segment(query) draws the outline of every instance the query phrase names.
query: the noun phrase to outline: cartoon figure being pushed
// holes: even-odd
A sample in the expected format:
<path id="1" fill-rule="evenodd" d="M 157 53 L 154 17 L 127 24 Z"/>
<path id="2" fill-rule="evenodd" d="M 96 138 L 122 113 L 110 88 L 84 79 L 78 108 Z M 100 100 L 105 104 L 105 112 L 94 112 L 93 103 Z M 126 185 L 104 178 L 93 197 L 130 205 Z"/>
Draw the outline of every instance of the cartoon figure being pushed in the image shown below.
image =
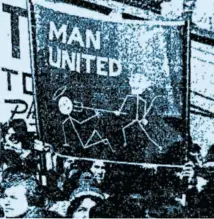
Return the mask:
<path id="1" fill-rule="evenodd" d="M 55 92 L 53 100 L 54 99 L 55 100 L 60 96 L 61 96 L 58 101 L 58 106 L 60 113 L 67 116 L 67 118 L 62 122 L 62 126 L 64 137 L 64 142 L 65 140 L 64 146 L 68 146 L 65 130 L 65 124 L 69 121 L 81 145 L 84 149 L 96 146 L 101 143 L 105 144 L 106 145 L 110 148 L 112 152 L 115 152 L 107 138 L 102 138 L 101 134 L 95 129 L 93 130 L 91 135 L 87 141 L 88 142 L 84 143 L 80 135 L 80 134 L 76 128 L 76 124 L 82 125 L 88 122 L 92 119 L 97 118 L 99 118 L 101 114 L 100 114 L 99 110 L 91 108 L 95 113 L 94 115 L 82 121 L 80 121 L 72 117 L 72 112 L 81 112 L 83 107 L 82 103 L 79 104 L 79 102 L 73 101 L 73 102 L 66 96 L 61 95 L 65 92 L 67 86 L 63 86 L 65 87 L 60 88 Z M 99 140 L 95 142 L 91 142 L 94 137 L 98 137 Z M 80 110 L 76 109 L 75 110 L 75 106 L 80 108 Z"/>

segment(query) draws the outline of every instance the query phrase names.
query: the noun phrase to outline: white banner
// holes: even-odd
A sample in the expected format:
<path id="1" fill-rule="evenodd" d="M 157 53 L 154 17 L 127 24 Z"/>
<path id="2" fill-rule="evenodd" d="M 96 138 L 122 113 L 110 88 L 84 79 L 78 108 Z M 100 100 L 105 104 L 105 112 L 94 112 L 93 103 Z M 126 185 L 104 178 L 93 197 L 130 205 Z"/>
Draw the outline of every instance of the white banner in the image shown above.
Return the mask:
<path id="1" fill-rule="evenodd" d="M 5 123 L 10 119 L 17 118 L 24 118 L 28 125 L 28 131 L 35 131 L 35 123 L 33 114 L 34 108 L 33 103 L 32 78 L 30 64 L 29 36 L 28 31 L 28 25 L 26 5 L 26 0 L 0 0 L 0 19 L 1 23 L 0 40 L 0 109 L 0 122 Z"/>

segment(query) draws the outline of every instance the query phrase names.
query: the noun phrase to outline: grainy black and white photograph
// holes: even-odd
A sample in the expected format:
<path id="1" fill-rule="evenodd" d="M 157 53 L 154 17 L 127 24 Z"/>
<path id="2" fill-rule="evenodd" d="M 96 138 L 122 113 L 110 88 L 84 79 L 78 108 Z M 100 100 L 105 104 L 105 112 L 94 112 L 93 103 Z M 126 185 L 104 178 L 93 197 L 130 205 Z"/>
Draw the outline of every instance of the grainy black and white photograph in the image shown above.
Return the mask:
<path id="1" fill-rule="evenodd" d="M 180 218 L 214 218 L 214 26 L 214 0 L 0 0 L 0 182 L 0 218 Z"/>

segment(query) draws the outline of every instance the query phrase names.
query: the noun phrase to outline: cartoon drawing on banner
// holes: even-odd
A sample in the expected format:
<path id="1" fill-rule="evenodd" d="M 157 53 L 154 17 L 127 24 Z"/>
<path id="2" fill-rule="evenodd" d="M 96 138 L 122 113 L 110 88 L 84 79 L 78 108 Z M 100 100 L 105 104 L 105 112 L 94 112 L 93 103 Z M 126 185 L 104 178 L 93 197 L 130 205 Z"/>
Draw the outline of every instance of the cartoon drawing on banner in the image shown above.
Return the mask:
<path id="1" fill-rule="evenodd" d="M 36 50 L 36 67 L 35 75 L 36 79 L 38 126 L 43 134 L 44 141 L 51 142 L 59 153 L 66 155 L 133 162 L 154 162 L 161 161 L 170 148 L 181 142 L 184 130 L 179 127 L 183 119 L 183 109 L 182 98 L 184 98 L 184 90 L 182 85 L 183 75 L 183 66 L 182 59 L 176 58 L 182 56 L 182 38 L 183 22 L 160 22 L 159 26 L 150 22 L 134 22 L 128 21 L 121 22 L 89 18 L 81 18 L 65 11 L 56 9 L 56 4 L 51 4 L 52 10 L 43 1 L 41 5 L 36 3 L 35 7 L 36 23 L 35 27 L 37 32 L 34 46 Z M 184 149 L 179 148 L 181 155 Z M 170 39 L 176 39 L 176 43 Z M 74 26 L 78 22 L 78 27 Z M 183 158 L 179 159 L 178 164 Z"/>
<path id="2" fill-rule="evenodd" d="M 101 134 L 95 129 L 85 144 L 84 143 L 78 131 L 75 126 L 75 123 L 82 124 L 86 123 L 92 119 L 101 117 L 100 111 L 109 113 L 113 113 L 118 116 L 122 115 L 127 115 L 127 113 L 122 112 L 123 108 L 126 103 L 128 98 L 133 97 L 136 99 L 136 105 L 137 105 L 135 117 L 132 121 L 123 127 L 122 130 L 124 142 L 123 146 L 125 147 L 127 146 L 126 129 L 136 123 L 140 126 L 140 128 L 145 134 L 150 141 L 161 151 L 162 147 L 152 139 L 148 133 L 145 128 L 148 123 L 146 117 L 150 111 L 156 99 L 162 97 L 159 95 L 154 97 L 149 105 L 147 109 L 147 101 L 140 96 L 143 92 L 151 86 L 151 82 L 141 73 L 135 72 L 136 68 L 134 68 L 131 73 L 131 77 L 130 77 L 129 81 L 131 88 L 131 94 L 126 96 L 119 110 L 117 111 L 111 111 L 109 110 L 92 108 L 83 106 L 82 102 L 74 101 L 63 95 L 67 88 L 66 86 L 61 87 L 54 93 L 53 100 L 57 100 L 59 97 L 58 103 L 58 107 L 61 114 L 69 116 L 62 123 L 63 134 L 64 136 L 64 142 L 65 140 L 64 146 L 69 146 L 65 132 L 65 123 L 70 122 L 73 128 L 73 129 L 77 136 L 81 145 L 85 149 L 103 143 L 109 146 L 113 153 L 115 151 L 111 145 L 111 144 L 107 138 L 102 138 Z M 71 116 L 72 111 L 77 112 L 82 112 L 83 109 L 92 110 L 96 113 L 94 115 L 80 122 L 80 121 L 76 119 Z M 95 142 L 96 143 L 91 143 L 91 141 L 96 135 L 100 140 Z M 144 110 L 142 117 L 139 114 L 139 108 L 142 106 Z"/>
<path id="3" fill-rule="evenodd" d="M 81 106 L 76 105 L 80 102 L 73 101 L 73 102 L 66 96 L 62 96 L 67 88 L 65 87 L 67 86 L 62 86 L 64 87 L 60 88 L 54 93 L 53 100 L 55 100 L 59 97 L 58 104 L 59 110 L 61 114 L 68 116 L 68 118 L 63 121 L 62 126 L 65 141 L 64 146 L 70 146 L 67 142 L 67 140 L 65 132 L 65 126 L 64 128 L 65 123 L 70 122 L 73 128 L 73 129 L 77 136 L 81 145 L 84 149 L 94 146 L 99 145 L 97 144 L 103 143 L 108 146 L 109 146 L 112 152 L 116 151 L 112 148 L 112 147 L 108 139 L 106 138 L 102 138 L 101 134 L 95 129 L 89 138 L 86 143 L 84 143 L 80 135 L 80 134 L 76 128 L 75 123 L 82 124 L 86 123 L 91 120 L 98 117 L 98 119 L 101 115 L 99 111 L 99 109 L 90 109 L 94 110 L 95 114 L 92 116 L 82 121 L 81 122 L 71 116 L 72 111 L 76 111 L 77 112 L 82 110 L 83 109 L 83 105 L 81 102 Z M 97 136 L 100 140 L 93 143 L 91 143 L 92 139 Z M 75 107 L 80 107 L 80 109 L 75 109 Z"/>
<path id="4" fill-rule="evenodd" d="M 135 117 L 132 121 L 122 128 L 122 130 L 124 142 L 123 146 L 127 146 L 126 129 L 131 126 L 133 126 L 136 122 L 140 127 L 140 128 L 145 134 L 149 140 L 150 141 L 156 146 L 157 146 L 160 151 L 162 150 L 162 147 L 152 139 L 148 133 L 145 128 L 148 123 L 148 121 L 146 117 L 152 108 L 154 103 L 157 98 L 161 98 L 161 96 L 159 95 L 154 97 L 149 105 L 148 109 L 147 106 L 147 101 L 140 96 L 147 89 L 152 85 L 152 82 L 148 80 L 146 76 L 139 72 L 137 72 L 135 66 L 133 70 L 132 69 L 130 80 L 129 78 L 129 83 L 131 87 L 131 95 L 127 95 L 124 100 L 118 112 L 118 116 L 121 113 L 126 103 L 128 98 L 133 97 L 136 99 L 136 112 Z M 140 106 L 144 108 L 143 113 L 143 115 L 139 115 L 139 110 Z"/>

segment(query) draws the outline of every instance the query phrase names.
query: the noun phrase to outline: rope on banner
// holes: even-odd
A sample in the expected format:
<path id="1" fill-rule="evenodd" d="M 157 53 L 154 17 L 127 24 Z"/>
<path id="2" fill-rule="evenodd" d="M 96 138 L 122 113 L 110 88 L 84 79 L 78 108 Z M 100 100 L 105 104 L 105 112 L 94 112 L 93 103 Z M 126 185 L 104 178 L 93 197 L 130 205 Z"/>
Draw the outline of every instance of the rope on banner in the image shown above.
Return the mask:
<path id="1" fill-rule="evenodd" d="M 145 163 L 128 162 L 118 161 L 117 161 L 101 159 L 90 158 L 80 157 L 76 157 L 65 155 L 61 155 L 63 154 L 56 153 L 56 156 L 63 158 L 71 159 L 75 160 L 92 161 L 101 160 L 106 163 L 116 164 L 127 165 L 139 166 L 140 167 L 150 169 L 157 169 L 159 167 L 172 168 L 176 168 L 183 169 L 184 165 L 178 165 L 162 164 Z"/>

